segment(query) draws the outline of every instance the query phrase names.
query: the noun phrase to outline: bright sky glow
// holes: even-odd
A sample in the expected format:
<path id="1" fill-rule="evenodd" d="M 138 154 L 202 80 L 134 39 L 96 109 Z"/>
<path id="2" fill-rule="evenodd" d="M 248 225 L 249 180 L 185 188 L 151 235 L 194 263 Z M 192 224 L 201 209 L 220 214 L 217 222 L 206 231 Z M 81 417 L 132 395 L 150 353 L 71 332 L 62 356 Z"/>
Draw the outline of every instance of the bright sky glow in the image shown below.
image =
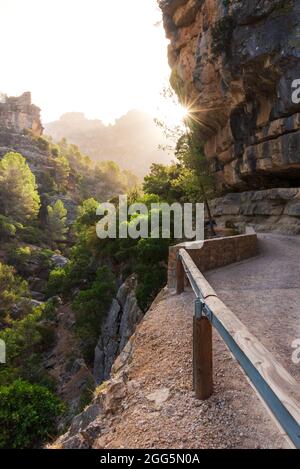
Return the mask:
<path id="1" fill-rule="evenodd" d="M 156 0 L 0 0 L 0 16 L 1 20 L 0 39 L 2 45 L 0 90 L 9 95 L 18 95 L 25 91 L 31 91 L 34 103 L 41 107 L 44 123 L 57 119 L 64 112 L 77 111 L 84 112 L 88 118 L 98 118 L 107 123 L 124 114 L 130 109 L 140 109 L 160 118 L 164 115 L 168 115 L 169 123 L 176 123 L 183 113 L 182 109 L 175 106 L 167 107 L 160 93 L 162 88 L 167 82 L 170 71 L 167 62 L 167 44 Z"/>

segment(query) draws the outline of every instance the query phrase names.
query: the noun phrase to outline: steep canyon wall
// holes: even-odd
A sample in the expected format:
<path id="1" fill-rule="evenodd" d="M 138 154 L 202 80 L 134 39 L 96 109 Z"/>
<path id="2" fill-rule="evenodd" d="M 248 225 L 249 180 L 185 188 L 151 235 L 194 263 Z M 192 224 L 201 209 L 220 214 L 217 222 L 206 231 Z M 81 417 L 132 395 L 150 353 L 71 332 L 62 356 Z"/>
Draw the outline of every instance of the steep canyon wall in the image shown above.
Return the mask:
<path id="1" fill-rule="evenodd" d="M 165 29 L 170 42 L 168 54 L 172 70 L 171 83 L 183 103 L 189 106 L 195 119 L 199 122 L 199 131 L 205 143 L 205 153 L 219 190 L 223 193 L 280 187 L 300 187 L 300 104 L 294 103 L 292 97 L 294 80 L 300 79 L 300 0 L 161 0 L 159 4 L 162 10 Z"/>

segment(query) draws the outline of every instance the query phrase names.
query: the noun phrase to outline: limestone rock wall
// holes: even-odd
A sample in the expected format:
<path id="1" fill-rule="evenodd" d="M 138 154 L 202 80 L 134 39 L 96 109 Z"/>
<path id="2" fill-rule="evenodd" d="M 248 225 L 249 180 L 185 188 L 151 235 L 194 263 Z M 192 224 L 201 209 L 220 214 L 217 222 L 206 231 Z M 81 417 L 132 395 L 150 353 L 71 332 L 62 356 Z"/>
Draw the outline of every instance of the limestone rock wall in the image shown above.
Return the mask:
<path id="1" fill-rule="evenodd" d="M 112 366 L 117 356 L 121 353 L 129 339 L 133 334 L 137 325 L 143 317 L 143 313 L 138 306 L 135 296 L 136 278 L 133 274 L 120 287 L 116 297 L 113 301 L 105 322 L 102 328 L 102 332 L 95 350 L 94 371 L 94 377 L 97 385 L 110 377 Z"/>
<path id="2" fill-rule="evenodd" d="M 0 129 L 5 129 L 11 132 L 22 133 L 24 129 L 28 129 L 37 137 L 42 134 L 43 130 L 40 118 L 40 109 L 31 103 L 31 92 L 26 92 L 18 97 L 8 97 L 5 95 L 1 94 L 0 101 Z"/>
<path id="3" fill-rule="evenodd" d="M 234 227 L 241 232 L 247 226 L 251 226 L 258 232 L 276 232 L 281 234 L 292 235 L 300 234 L 300 188 L 274 188 L 272 189 L 257 191 L 249 191 L 241 193 L 229 193 L 224 196 L 211 201 L 210 205 L 213 216 L 219 226 Z"/>
<path id="4" fill-rule="evenodd" d="M 39 137 L 42 135 L 43 129 L 40 118 L 40 109 L 31 103 L 31 95 L 28 91 L 19 97 L 8 97 L 4 94 L 0 94 L 0 158 L 4 156 L 7 152 L 13 151 L 21 153 L 26 159 L 31 169 L 36 176 L 39 183 L 40 175 L 49 172 L 53 172 L 53 168 L 49 166 L 49 153 L 39 142 Z"/>
<path id="5" fill-rule="evenodd" d="M 160 0 L 166 34 L 170 40 L 169 53 L 169 63 L 172 68 L 171 83 L 183 103 L 190 107 L 193 115 L 199 124 L 199 131 L 205 143 L 205 153 L 214 176 L 219 190 L 225 192 L 276 187 L 299 187 L 300 177 L 300 105 L 292 102 L 292 82 L 300 77 L 300 0 Z"/>

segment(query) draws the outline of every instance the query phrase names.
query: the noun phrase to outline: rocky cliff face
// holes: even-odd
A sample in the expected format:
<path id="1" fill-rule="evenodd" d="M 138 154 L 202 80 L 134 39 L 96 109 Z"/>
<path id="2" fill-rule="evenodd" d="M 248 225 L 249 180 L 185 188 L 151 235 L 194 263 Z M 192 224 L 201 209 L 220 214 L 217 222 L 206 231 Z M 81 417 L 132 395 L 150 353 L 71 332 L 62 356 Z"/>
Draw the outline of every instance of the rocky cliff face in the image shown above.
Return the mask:
<path id="1" fill-rule="evenodd" d="M 27 160 L 33 172 L 38 176 L 40 169 L 38 168 L 42 165 L 47 166 L 49 157 L 48 152 L 43 147 L 41 143 L 38 139 L 43 133 L 43 129 L 40 118 L 40 109 L 31 103 L 31 95 L 29 91 L 18 97 L 8 97 L 0 93 L 0 158 L 8 152 L 13 151 L 20 152 Z"/>
<path id="2" fill-rule="evenodd" d="M 116 358 L 124 348 L 129 339 L 133 334 L 137 325 L 143 317 L 143 313 L 138 306 L 134 292 L 136 287 L 136 279 L 133 274 L 120 287 L 116 297 L 113 301 L 105 323 L 102 328 L 102 332 L 95 350 L 94 371 L 94 377 L 97 384 L 107 380 L 110 376 L 112 366 Z"/>
<path id="3" fill-rule="evenodd" d="M 163 12 L 165 30 L 170 41 L 169 52 L 169 62 L 172 68 L 171 83 L 181 100 L 190 107 L 195 118 L 199 123 L 199 131 L 205 143 L 205 152 L 219 189 L 224 192 L 277 187 L 298 187 L 300 180 L 300 104 L 292 103 L 293 81 L 300 78 L 300 0 L 160 0 L 160 6 Z"/>
<path id="4" fill-rule="evenodd" d="M 28 129 L 37 137 L 41 135 L 43 131 L 40 118 L 40 109 L 31 103 L 31 92 L 26 92 L 18 97 L 8 97 L 5 95 L 1 94 L 0 101 L 0 129 L 5 129 L 15 133 L 22 133 L 23 129 Z"/>
<path id="5" fill-rule="evenodd" d="M 219 227 L 225 226 L 229 228 L 235 228 L 239 232 L 244 232 L 246 226 L 253 226 L 256 232 L 274 232 L 293 235 L 300 233 L 300 189 L 294 188 L 275 188 L 257 191 L 248 191 L 240 193 L 229 193 L 224 196 L 211 201 L 210 204 L 211 212 Z"/>

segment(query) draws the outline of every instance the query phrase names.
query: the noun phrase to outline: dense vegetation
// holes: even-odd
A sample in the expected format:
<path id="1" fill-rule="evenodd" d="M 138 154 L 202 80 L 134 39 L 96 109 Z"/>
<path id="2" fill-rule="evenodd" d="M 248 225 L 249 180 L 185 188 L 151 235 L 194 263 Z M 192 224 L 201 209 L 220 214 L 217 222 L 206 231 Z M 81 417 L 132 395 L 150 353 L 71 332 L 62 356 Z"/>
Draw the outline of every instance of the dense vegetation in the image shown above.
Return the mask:
<path id="1" fill-rule="evenodd" d="M 0 212 L 2 215 L 12 217 L 14 220 L 22 222 L 35 217 L 38 213 L 40 206 L 40 198 L 36 189 L 36 185 L 35 178 L 28 166 L 25 159 L 20 154 L 11 152 L 6 154 L 0 162 Z"/>
<path id="2" fill-rule="evenodd" d="M 169 239 L 144 239 L 140 237 L 136 239 L 126 238 L 107 239 L 101 240 L 97 237 L 95 227 L 98 220 L 96 213 L 98 205 L 97 200 L 89 199 L 79 207 L 79 214 L 75 224 L 76 236 L 76 242 L 70 253 L 70 261 L 65 267 L 54 269 L 50 274 L 48 285 L 48 296 L 60 294 L 67 300 L 75 289 L 81 290 L 73 302 L 73 307 L 76 313 L 78 334 L 84 341 L 85 356 L 90 362 L 93 358 L 93 351 L 101 330 L 101 323 L 115 292 L 116 276 L 125 279 L 130 274 L 134 272 L 138 274 L 138 285 L 136 294 L 139 305 L 145 311 L 165 282 L 166 278 L 166 273 Z M 129 198 L 129 204 L 134 202 L 146 204 L 150 208 L 150 203 L 159 203 L 159 196 L 140 195 L 135 192 Z M 128 227 L 133 223 L 138 225 L 139 213 L 128 216 L 127 223 Z M 151 222 L 151 211 L 149 211 L 149 226 Z"/>
<path id="3" fill-rule="evenodd" d="M 32 300 L 34 286 L 39 283 L 39 296 L 46 294 L 47 280 L 50 274 L 49 291 L 55 275 L 59 274 L 59 268 L 53 271 L 55 265 L 52 256 L 63 254 L 72 257 L 66 268 L 64 286 L 70 288 L 76 313 L 76 328 L 79 338 L 84 344 L 84 351 L 92 363 L 93 346 L 102 329 L 98 317 L 105 317 L 115 290 L 115 278 L 108 268 L 90 259 L 91 250 L 84 252 L 85 247 L 83 240 L 88 237 L 84 225 L 88 231 L 92 226 L 82 221 L 91 208 L 88 201 L 84 202 L 85 197 L 91 194 L 103 201 L 120 193 L 124 193 L 137 184 L 137 178 L 127 171 L 122 171 L 115 163 L 107 162 L 95 165 L 74 146 L 63 140 L 57 145 L 42 137 L 36 138 L 29 136 L 38 147 L 47 157 L 46 170 L 42 161 L 35 177 L 23 155 L 13 152 L 7 153 L 0 162 L 0 340 L 5 341 L 7 362 L 0 365 L 0 448 L 6 447 L 23 448 L 39 446 L 56 431 L 58 419 L 64 411 L 64 407 L 56 395 L 56 383 L 44 367 L 44 358 L 56 341 L 56 320 L 57 298 L 46 297 L 42 303 Z M 82 203 L 74 230 L 68 220 L 68 210 L 64 203 L 70 200 L 75 208 Z M 76 295 L 73 289 L 80 286 Z M 75 245 L 69 253 L 70 244 Z"/>
<path id="4" fill-rule="evenodd" d="M 54 143 L 50 137 L 40 137 L 34 139 L 41 150 L 48 153 L 48 172 L 44 171 L 40 176 L 39 183 L 43 192 L 45 192 L 49 195 L 58 193 L 62 194 L 71 193 L 73 201 L 80 202 L 91 196 L 95 197 L 98 201 L 106 201 L 111 197 L 120 193 L 125 193 L 138 184 L 138 179 L 134 174 L 127 170 L 123 170 L 115 163 L 111 161 L 103 161 L 96 164 L 89 156 L 82 154 L 76 145 L 68 143 L 64 137 L 59 143 Z"/>
<path id="5" fill-rule="evenodd" d="M 35 447 L 51 434 L 55 431 L 55 418 L 61 413 L 62 405 L 56 397 L 48 390 L 44 387 L 21 380 L 16 380 L 10 386 L 1 386 L 0 397 L 0 424 L 1 428 L 0 437 L 0 448 L 24 448 Z"/>

